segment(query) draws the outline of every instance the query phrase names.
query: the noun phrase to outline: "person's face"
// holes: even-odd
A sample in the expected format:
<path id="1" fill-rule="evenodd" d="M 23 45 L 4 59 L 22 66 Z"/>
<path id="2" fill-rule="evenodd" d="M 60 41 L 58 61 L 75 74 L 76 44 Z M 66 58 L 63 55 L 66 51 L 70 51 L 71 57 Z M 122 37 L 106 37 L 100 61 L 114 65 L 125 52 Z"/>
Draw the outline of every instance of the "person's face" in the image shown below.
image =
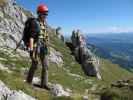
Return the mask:
<path id="1" fill-rule="evenodd" d="M 46 19 L 46 16 L 45 15 L 41 15 L 40 18 L 42 20 Z"/>
<path id="2" fill-rule="evenodd" d="M 39 16 L 40 19 L 42 20 L 46 19 L 47 15 L 46 13 L 40 13 Z"/>

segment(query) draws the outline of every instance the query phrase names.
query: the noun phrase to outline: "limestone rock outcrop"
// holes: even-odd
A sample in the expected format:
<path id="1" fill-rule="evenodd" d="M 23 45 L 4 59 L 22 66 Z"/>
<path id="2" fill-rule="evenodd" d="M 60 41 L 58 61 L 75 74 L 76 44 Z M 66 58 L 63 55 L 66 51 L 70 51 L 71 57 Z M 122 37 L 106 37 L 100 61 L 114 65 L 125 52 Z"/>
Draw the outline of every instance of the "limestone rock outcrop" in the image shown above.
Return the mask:
<path id="1" fill-rule="evenodd" d="M 67 43 L 67 44 L 70 48 L 72 51 L 72 52 L 74 55 L 77 61 L 81 64 L 84 71 L 86 75 L 93 76 L 95 76 L 99 79 L 101 79 L 100 70 L 100 61 L 98 57 L 95 57 L 97 56 L 93 53 L 92 52 L 87 46 L 86 43 L 84 36 L 81 34 L 80 35 L 80 31 L 74 31 L 72 32 L 71 41 L 71 46 L 70 43 Z"/>

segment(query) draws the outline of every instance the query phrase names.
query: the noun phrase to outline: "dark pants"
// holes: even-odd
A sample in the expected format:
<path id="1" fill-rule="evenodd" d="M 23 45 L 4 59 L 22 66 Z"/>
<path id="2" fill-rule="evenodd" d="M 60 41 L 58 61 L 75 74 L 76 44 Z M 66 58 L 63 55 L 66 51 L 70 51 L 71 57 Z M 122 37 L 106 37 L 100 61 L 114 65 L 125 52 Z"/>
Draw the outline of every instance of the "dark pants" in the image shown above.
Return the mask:
<path id="1" fill-rule="evenodd" d="M 35 71 L 37 68 L 38 62 L 37 57 L 39 57 L 41 61 L 42 66 L 41 79 L 41 86 L 44 87 L 42 86 L 47 86 L 48 84 L 48 56 L 49 55 L 45 54 L 46 49 L 45 51 L 43 46 L 39 46 L 39 47 L 34 49 L 33 53 L 30 54 L 32 60 L 32 64 L 29 70 L 28 76 L 27 77 L 27 81 L 28 83 L 32 83 L 33 78 Z"/>

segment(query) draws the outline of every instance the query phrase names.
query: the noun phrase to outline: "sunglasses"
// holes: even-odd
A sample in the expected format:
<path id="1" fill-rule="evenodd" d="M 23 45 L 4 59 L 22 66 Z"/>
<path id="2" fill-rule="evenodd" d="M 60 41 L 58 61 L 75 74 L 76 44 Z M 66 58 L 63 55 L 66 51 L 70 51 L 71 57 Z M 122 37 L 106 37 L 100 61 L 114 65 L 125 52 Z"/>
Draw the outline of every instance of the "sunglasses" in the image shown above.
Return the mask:
<path id="1" fill-rule="evenodd" d="M 48 15 L 47 11 L 46 13 L 38 13 L 40 17 L 41 16 L 47 16 Z"/>

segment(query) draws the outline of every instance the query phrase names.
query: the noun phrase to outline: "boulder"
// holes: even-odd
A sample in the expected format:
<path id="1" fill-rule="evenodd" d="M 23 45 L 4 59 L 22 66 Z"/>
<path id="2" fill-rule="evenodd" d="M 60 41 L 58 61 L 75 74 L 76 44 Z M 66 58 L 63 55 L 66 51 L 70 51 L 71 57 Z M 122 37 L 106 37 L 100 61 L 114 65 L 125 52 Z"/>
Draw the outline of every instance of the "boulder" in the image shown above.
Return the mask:
<path id="1" fill-rule="evenodd" d="M 33 98 L 30 96 L 21 91 L 13 91 L 7 98 L 7 100 L 35 100 L 37 99 Z"/>
<path id="2" fill-rule="evenodd" d="M 0 100 L 36 100 L 36 99 L 26 94 L 20 90 L 18 91 L 9 89 L 1 80 L 0 83 Z"/>
<path id="3" fill-rule="evenodd" d="M 85 61 L 82 65 L 83 69 L 85 73 L 86 74 L 90 76 L 96 76 L 98 80 L 99 79 L 102 79 L 100 74 L 99 65 L 99 60 L 94 58 L 91 60 L 89 60 L 89 59 Z"/>
<path id="4" fill-rule="evenodd" d="M 55 96 L 70 96 L 70 93 L 69 92 L 64 90 L 62 86 L 59 84 L 53 84 L 51 88 L 51 93 Z"/>
<path id="5" fill-rule="evenodd" d="M 87 96 L 83 96 L 83 100 L 89 100 L 89 97 Z"/>
<path id="6" fill-rule="evenodd" d="M 92 76 L 96 76 L 96 70 L 94 65 L 92 61 L 90 60 L 86 60 L 82 65 L 84 71 L 86 75 Z"/>
<path id="7" fill-rule="evenodd" d="M 50 53 L 49 58 L 51 62 L 56 63 L 60 68 L 63 64 L 63 55 L 59 52 L 52 48 L 50 48 Z"/>

